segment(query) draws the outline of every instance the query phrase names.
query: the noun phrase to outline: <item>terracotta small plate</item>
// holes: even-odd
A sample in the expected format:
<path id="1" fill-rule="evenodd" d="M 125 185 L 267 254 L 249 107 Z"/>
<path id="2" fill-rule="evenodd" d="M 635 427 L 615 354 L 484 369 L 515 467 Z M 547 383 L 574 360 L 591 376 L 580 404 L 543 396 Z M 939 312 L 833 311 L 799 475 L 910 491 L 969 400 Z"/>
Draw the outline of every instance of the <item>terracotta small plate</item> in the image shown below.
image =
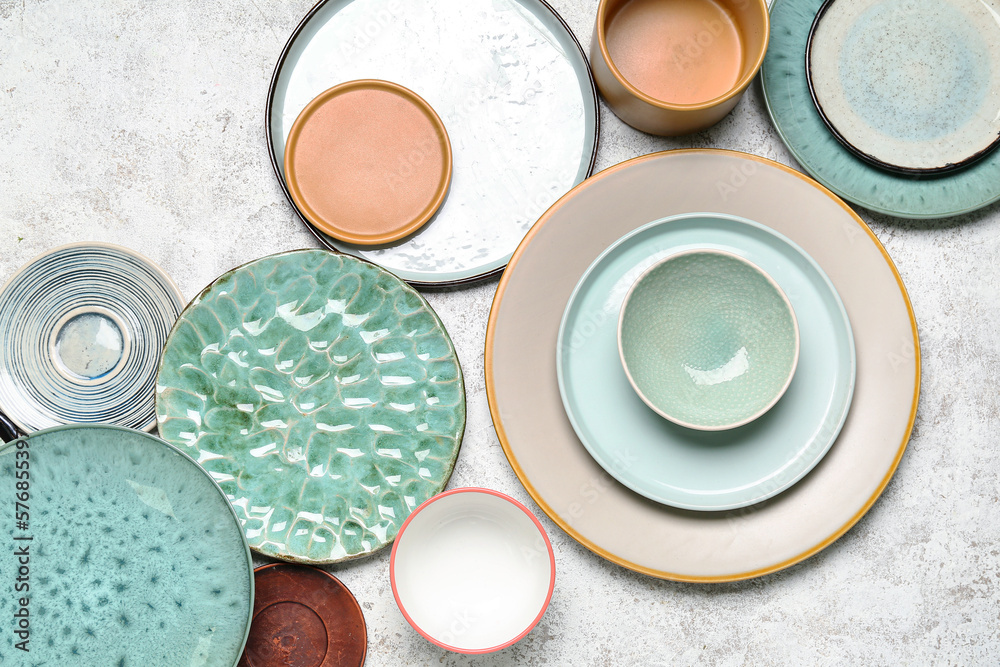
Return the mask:
<path id="1" fill-rule="evenodd" d="M 337 240 L 360 245 L 383 245 L 405 238 L 428 222 L 444 201 L 451 181 L 452 163 L 451 143 L 442 121 L 428 103 L 412 91 L 394 83 L 376 80 L 356 80 L 337 85 L 320 94 L 302 110 L 292 127 L 286 144 L 284 167 L 288 189 L 298 209 L 314 225 Z"/>
<path id="2" fill-rule="evenodd" d="M 327 572 L 312 567 L 277 563 L 255 568 L 255 597 L 252 623 L 245 650 L 238 667 L 359 667 L 364 664 L 367 650 L 366 624 L 359 603 L 344 584 Z"/>

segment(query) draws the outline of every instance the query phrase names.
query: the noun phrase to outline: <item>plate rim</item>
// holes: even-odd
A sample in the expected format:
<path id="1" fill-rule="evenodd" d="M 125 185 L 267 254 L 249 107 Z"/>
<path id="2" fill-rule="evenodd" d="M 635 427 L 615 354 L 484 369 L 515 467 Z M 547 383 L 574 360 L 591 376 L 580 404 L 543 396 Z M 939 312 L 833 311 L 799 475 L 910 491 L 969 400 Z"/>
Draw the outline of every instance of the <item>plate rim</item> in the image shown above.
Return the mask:
<path id="1" fill-rule="evenodd" d="M 218 493 L 233 520 L 244 547 L 249 575 L 249 612 L 244 629 L 243 638 L 232 667 L 236 667 L 241 659 L 248 639 L 252 623 L 256 588 L 255 582 L 253 558 L 242 524 L 226 494 L 208 472 L 189 455 L 164 439 L 151 433 L 114 424 L 96 423 L 75 423 L 60 425 L 32 432 L 6 443 L 0 443 L 0 452 L 36 437 L 69 430 L 112 430 L 132 434 L 152 441 L 167 448 L 180 455 L 208 480 Z"/>
<path id="2" fill-rule="evenodd" d="M 337 254 L 345 254 L 327 241 L 324 237 L 303 215 L 295 204 L 280 169 L 271 137 L 271 128 L 273 117 L 273 104 L 280 74 L 294 43 L 306 27 L 328 2 L 338 0 L 318 0 L 291 32 L 277 60 L 268 86 L 263 127 L 265 144 L 275 177 L 286 201 L 296 216 L 322 247 Z M 529 0 L 538 3 L 551 13 L 572 41 L 586 66 L 594 110 L 594 137 L 591 155 L 586 174 L 581 183 L 594 174 L 600 142 L 601 118 L 600 100 L 590 61 L 575 33 L 559 12 L 546 0 Z M 403 280 L 415 288 L 432 290 L 456 288 L 479 283 L 502 274 L 510 260 L 503 264 L 505 265 L 463 278 L 443 281 L 415 280 Z M 375 264 L 384 270 L 390 270 Z M 514 0 L 519 3 L 523 0 Z"/>
<path id="3" fill-rule="evenodd" d="M 826 548 L 846 533 L 867 513 L 882 494 L 897 470 L 910 439 L 914 426 L 921 388 L 921 349 L 914 345 L 915 379 L 911 409 L 904 435 L 891 464 L 879 485 L 858 511 L 829 536 L 796 555 L 769 566 L 742 572 L 710 576 L 688 575 L 658 569 L 638 564 L 616 555 L 587 539 L 549 505 L 526 476 L 511 448 L 502 422 L 493 379 L 493 345 L 500 302 L 511 275 L 508 271 L 500 280 L 489 314 L 485 344 L 484 367 L 488 405 L 497 436 L 506 457 L 519 481 L 533 500 L 552 521 L 577 542 L 602 558 L 630 570 L 658 578 L 691 583 L 724 583 L 754 578 L 783 570 L 805 560 Z M 914 311 L 901 276 L 883 244 L 859 216 L 827 187 L 802 173 L 770 159 L 734 150 L 694 148 L 663 151 L 633 158 L 610 167 L 588 180 L 598 179 L 634 164 L 677 154 L 727 155 L 750 160 L 776 168 L 803 181 L 828 196 L 847 213 L 868 236 L 883 257 L 895 278 L 908 313 L 914 340 L 919 340 Z M 529 243 L 563 202 L 589 181 L 585 181 L 557 201 L 535 224 L 515 251 L 509 266 L 514 264 L 524 253 Z"/>
<path id="4" fill-rule="evenodd" d="M 323 253 L 343 259 L 352 260 L 368 265 L 398 281 L 403 288 L 409 290 L 424 302 L 451 346 L 456 363 L 461 388 L 463 409 L 461 427 L 457 429 L 455 454 L 441 484 L 441 490 L 431 496 L 437 495 L 445 490 L 457 466 L 458 459 L 461 453 L 468 424 L 468 395 L 465 380 L 465 373 L 452 338 L 443 321 L 428 300 L 417 289 L 388 270 L 364 258 L 334 251 L 327 248 L 299 248 L 274 253 L 245 262 L 224 272 L 215 278 L 193 298 L 181 312 L 167 336 L 163 348 L 165 352 L 176 327 L 188 310 L 198 305 L 217 283 L 227 278 L 236 272 L 260 261 L 296 254 L 314 252 Z M 252 546 L 247 548 L 261 556 L 290 564 L 321 567 L 350 562 L 374 556 L 395 543 L 395 537 L 374 549 L 334 560 L 321 560 L 303 559 L 289 554 L 279 555 L 260 552 Z M 154 403 L 156 424 L 158 427 L 160 413 L 159 406 L 161 393 L 157 392 Z M 161 353 L 156 375 L 157 385 L 165 362 L 166 353 Z M 165 442 L 172 443 L 161 437 Z"/>
<path id="5" fill-rule="evenodd" d="M 853 399 L 857 375 L 857 354 L 853 331 L 846 309 L 833 283 L 815 260 L 796 243 L 779 232 L 751 219 L 731 214 L 703 212 L 692 212 L 667 216 L 640 226 L 625 234 L 608 246 L 591 264 L 581 276 L 569 298 L 560 321 L 557 342 L 556 366 L 557 380 L 565 412 L 579 440 L 602 469 L 624 486 L 652 501 L 679 509 L 703 512 L 727 511 L 748 507 L 779 495 L 801 481 L 826 455 L 832 447 L 848 418 Z M 627 242 L 653 229 L 688 218 L 701 216 L 719 218 L 754 228 L 774 238 L 808 261 L 834 297 L 837 305 L 837 314 L 846 326 L 850 371 L 844 403 L 835 429 L 819 455 L 787 483 L 751 500 L 709 506 L 671 502 L 663 499 L 662 494 L 653 494 L 641 489 L 632 481 L 627 481 L 616 471 L 605 467 L 592 451 L 593 445 L 582 435 L 575 412 L 570 408 L 564 378 L 563 343 L 570 312 L 584 284 L 606 259 Z"/>
<path id="6" fill-rule="evenodd" d="M 187 301 L 176 282 L 167 272 L 145 255 L 126 246 L 105 242 L 90 242 L 84 241 L 64 244 L 54 247 L 37 254 L 19 267 L 0 286 L 0 295 L 6 292 L 11 285 L 39 261 L 58 253 L 79 248 L 104 249 L 127 255 L 140 262 L 156 275 L 172 298 L 179 315 L 185 308 Z M 0 406 L 0 417 L 5 416 L 19 431 L 18 435 L 22 437 L 69 424 L 61 424 L 33 431 L 29 430 L 16 415 Z M 157 424 L 154 405 L 154 410 L 151 420 L 141 427 L 141 431 L 151 433 Z M 105 425 L 104 421 L 92 423 Z M 157 375 L 160 363 L 157 362 Z"/>
<path id="7" fill-rule="evenodd" d="M 906 220 L 936 220 L 958 216 L 983 209 L 1000 201 L 1000 188 L 990 197 L 956 209 L 927 212 L 903 212 L 891 210 L 875 203 L 864 201 L 862 197 L 847 190 L 831 180 L 816 173 L 803 156 L 799 147 L 789 139 L 783 126 L 776 119 L 768 83 L 768 58 L 766 57 L 760 72 L 760 83 L 767 114 L 783 145 L 798 164 L 812 179 L 837 196 L 876 213 Z M 917 179 L 889 171 L 888 175 L 894 178 L 917 182 L 932 180 L 946 180 L 965 173 L 964 169 L 951 174 L 941 174 L 933 178 Z M 772 28 L 775 28 L 773 16 L 776 7 L 789 0 L 772 0 L 769 10 L 772 19 Z M 880 174 L 886 173 L 861 160 L 860 166 L 864 169 L 870 169 Z M 966 166 L 972 170 L 981 166 L 981 164 L 974 164 Z M 775 41 L 773 37 L 768 47 L 773 50 Z M 836 145 L 846 151 L 840 142 L 835 140 Z M 997 156 L 987 155 L 984 159 L 990 159 Z M 1000 161 L 998 161 L 997 173 L 1000 173 Z M 772 29 L 772 35 L 776 34 L 778 30 Z"/>
<path id="8" fill-rule="evenodd" d="M 958 162 L 946 164 L 942 166 L 926 168 L 910 167 L 890 163 L 864 151 L 850 142 L 837 128 L 827 114 L 819 100 L 815 89 L 812 72 L 812 55 L 815 33 L 827 12 L 838 0 L 824 0 L 810 27 L 805 48 L 805 75 L 810 97 L 820 118 L 831 133 L 846 149 L 857 157 L 877 167 L 888 171 L 911 176 L 939 176 L 972 165 L 985 158 L 994 150 L 1000 147 L 1000 132 L 990 144 Z"/>

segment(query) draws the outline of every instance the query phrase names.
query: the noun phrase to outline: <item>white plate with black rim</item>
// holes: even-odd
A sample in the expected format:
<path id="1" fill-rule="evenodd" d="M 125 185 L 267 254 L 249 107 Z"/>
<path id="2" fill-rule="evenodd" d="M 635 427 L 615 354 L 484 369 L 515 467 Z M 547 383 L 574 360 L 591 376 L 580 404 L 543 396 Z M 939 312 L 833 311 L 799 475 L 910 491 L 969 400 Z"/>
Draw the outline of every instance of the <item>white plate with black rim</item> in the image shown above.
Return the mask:
<path id="1" fill-rule="evenodd" d="M 596 89 L 584 51 L 563 19 L 544 0 L 440 0 L 430 3 L 395 0 L 321 0 L 294 31 L 279 58 L 269 88 L 265 121 L 269 152 L 278 181 L 287 196 L 283 162 L 286 138 L 297 116 L 313 98 L 336 84 L 358 79 L 382 79 L 407 87 L 425 99 L 442 119 L 453 144 L 454 170 L 449 194 L 435 217 L 412 236 L 387 246 L 367 247 L 348 245 L 321 233 L 299 216 L 324 246 L 373 261 L 416 286 L 447 286 L 475 281 L 500 273 L 529 228 L 552 203 L 592 173 L 598 141 L 598 109 Z M 400 163 L 400 174 L 413 166 Z"/>

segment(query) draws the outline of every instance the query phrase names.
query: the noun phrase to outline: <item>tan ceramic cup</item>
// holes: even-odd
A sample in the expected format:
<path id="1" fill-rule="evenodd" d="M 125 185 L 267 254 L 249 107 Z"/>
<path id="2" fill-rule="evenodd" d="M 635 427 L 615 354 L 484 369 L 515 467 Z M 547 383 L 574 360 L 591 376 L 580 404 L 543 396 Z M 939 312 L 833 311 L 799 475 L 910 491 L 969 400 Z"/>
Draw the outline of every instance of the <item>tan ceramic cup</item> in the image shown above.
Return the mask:
<path id="1" fill-rule="evenodd" d="M 670 136 L 692 133 L 712 126 L 732 110 L 762 65 L 769 38 L 769 18 L 766 0 L 716 0 L 731 16 L 742 45 L 742 62 L 737 81 L 723 94 L 713 98 L 685 104 L 672 103 L 654 98 L 631 84 L 614 64 L 607 40 L 607 28 L 622 8 L 631 2 L 641 2 L 648 6 L 652 0 L 601 0 L 598 9 L 594 35 L 591 46 L 591 65 L 598 88 L 613 111 L 625 122 L 639 130 L 652 134 Z M 691 44 L 692 57 L 713 58 L 712 43 L 701 33 L 706 31 L 698 31 L 686 38 Z M 666 2 L 704 2 L 707 0 L 662 0 Z M 663 67 L 663 77 L 671 76 L 670 67 Z"/>

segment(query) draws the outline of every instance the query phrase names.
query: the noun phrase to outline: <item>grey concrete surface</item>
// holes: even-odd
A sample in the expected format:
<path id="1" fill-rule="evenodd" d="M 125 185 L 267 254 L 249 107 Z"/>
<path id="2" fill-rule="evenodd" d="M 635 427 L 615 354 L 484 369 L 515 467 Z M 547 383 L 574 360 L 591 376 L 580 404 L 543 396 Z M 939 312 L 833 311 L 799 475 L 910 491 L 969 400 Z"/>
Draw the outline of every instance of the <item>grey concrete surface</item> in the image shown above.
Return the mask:
<path id="1" fill-rule="evenodd" d="M 388 580 L 388 553 L 331 570 L 359 597 L 368 621 L 370 665 L 925 665 L 995 665 L 1000 663 L 1000 417 L 1000 290 L 1000 206 L 978 212 L 936 222 L 910 222 L 860 211 L 891 254 L 909 289 L 920 327 L 923 355 L 923 393 L 914 435 L 896 476 L 872 511 L 841 540 L 802 564 L 762 579 L 727 585 L 682 585 L 643 577 L 604 561 L 580 546 L 542 515 L 556 552 L 559 581 L 547 616 L 524 641 L 496 655 L 461 657 L 433 647 L 411 630 L 395 606 Z M 0 281 L 45 249 L 69 242 L 104 241 L 127 245 L 149 256 L 174 277 L 188 299 L 225 270 L 268 253 L 316 245 L 280 193 L 263 142 L 264 103 L 270 74 L 288 34 L 311 6 L 311 0 L 178 0 L 169 3 L 116 0 L 0 0 Z M 490 422 L 483 381 L 483 340 L 496 281 L 456 291 L 428 295 L 457 344 L 468 382 L 469 429 L 451 486 L 482 485 L 511 494 L 536 511 L 505 459 Z M 756 82 L 733 113 L 712 130 L 681 139 L 657 139 L 630 129 L 604 108 L 598 169 L 638 155 L 673 147 L 720 147 L 746 151 L 795 166 L 770 123 Z M 554 0 L 586 48 L 598 0 Z"/>

